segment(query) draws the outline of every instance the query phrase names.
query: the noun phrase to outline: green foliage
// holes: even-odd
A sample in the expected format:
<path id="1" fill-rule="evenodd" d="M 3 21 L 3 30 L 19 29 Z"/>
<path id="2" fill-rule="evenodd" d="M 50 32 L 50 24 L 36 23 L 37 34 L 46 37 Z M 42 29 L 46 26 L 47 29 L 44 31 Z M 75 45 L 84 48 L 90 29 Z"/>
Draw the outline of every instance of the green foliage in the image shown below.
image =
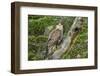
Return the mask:
<path id="1" fill-rule="evenodd" d="M 46 46 L 47 37 L 45 36 L 36 36 L 38 37 L 33 36 L 29 36 L 28 41 L 28 51 L 29 49 L 28 54 L 29 58 L 28 56 L 29 60 L 39 60 L 44 58 L 44 55 L 41 53 L 44 52 L 46 49 L 45 45 Z"/>
<path id="2" fill-rule="evenodd" d="M 83 28 L 79 35 L 78 36 L 78 37 L 73 46 L 69 51 L 70 52 L 65 53 L 63 57 L 65 59 L 69 58 L 67 59 L 71 58 L 69 59 L 74 58 L 87 58 L 88 56 L 88 50 L 87 52 L 88 46 L 88 29 L 86 28 L 88 28 L 87 24 L 88 26 L 87 21 L 88 21 L 86 17 L 85 19 L 84 17 Z M 80 55 L 80 57 L 77 56 Z"/>
<path id="3" fill-rule="evenodd" d="M 57 17 L 53 16 L 46 16 L 42 17 L 40 16 L 39 18 L 39 15 L 37 19 L 37 16 L 32 16 L 30 17 L 29 15 L 29 20 L 28 24 L 29 26 L 29 30 L 28 28 L 29 32 L 28 31 L 29 35 L 35 35 L 33 36 L 43 35 L 45 30 L 45 27 L 52 26 L 52 25 L 56 25 L 58 20 L 57 21 Z M 31 17 L 32 17 L 32 18 L 31 19 Z"/>
<path id="4" fill-rule="evenodd" d="M 49 27 L 52 28 L 49 26 L 55 27 L 55 25 L 57 25 L 61 19 L 62 18 L 63 18 L 63 22 L 62 23 L 64 26 L 64 37 L 66 36 L 70 28 L 73 23 L 73 21 L 75 18 L 76 17 L 62 16 L 50 16 L 34 15 L 29 15 L 28 18 L 28 60 L 43 60 L 45 55 L 47 43 L 48 37 L 47 35 L 44 35 L 45 31 L 45 29 Z M 68 59 L 77 58 L 77 55 L 80 55 L 79 59 L 80 58 L 87 58 L 88 56 L 87 45 L 88 41 L 87 43 L 88 37 L 87 39 L 88 35 L 87 33 L 88 33 L 87 27 L 88 29 L 87 22 L 88 24 L 87 19 L 88 18 L 84 18 L 84 24 L 82 32 L 81 31 L 76 41 L 73 46 L 70 50 L 70 52 L 64 54 L 62 58 L 60 59 L 64 58 L 62 59 Z M 49 30 L 51 30 L 50 28 Z"/>

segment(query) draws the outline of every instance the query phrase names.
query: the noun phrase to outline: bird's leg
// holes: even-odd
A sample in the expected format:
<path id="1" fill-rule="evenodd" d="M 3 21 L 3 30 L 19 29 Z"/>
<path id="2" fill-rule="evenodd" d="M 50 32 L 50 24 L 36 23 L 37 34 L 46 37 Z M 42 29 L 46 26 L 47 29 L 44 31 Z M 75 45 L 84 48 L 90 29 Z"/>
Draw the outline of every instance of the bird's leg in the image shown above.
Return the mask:
<path id="1" fill-rule="evenodd" d="M 58 40 L 56 44 L 56 48 L 57 50 L 61 42 L 61 40 Z"/>

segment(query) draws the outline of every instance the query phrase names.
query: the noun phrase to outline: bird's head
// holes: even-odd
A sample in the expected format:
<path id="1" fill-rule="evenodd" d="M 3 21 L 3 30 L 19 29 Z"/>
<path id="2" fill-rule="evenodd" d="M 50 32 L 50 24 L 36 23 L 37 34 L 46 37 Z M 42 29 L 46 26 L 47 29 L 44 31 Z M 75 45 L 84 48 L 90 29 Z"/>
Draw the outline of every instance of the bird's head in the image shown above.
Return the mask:
<path id="1" fill-rule="evenodd" d="M 60 22 L 57 26 L 56 24 L 56 29 L 62 30 L 63 28 L 63 26 Z"/>

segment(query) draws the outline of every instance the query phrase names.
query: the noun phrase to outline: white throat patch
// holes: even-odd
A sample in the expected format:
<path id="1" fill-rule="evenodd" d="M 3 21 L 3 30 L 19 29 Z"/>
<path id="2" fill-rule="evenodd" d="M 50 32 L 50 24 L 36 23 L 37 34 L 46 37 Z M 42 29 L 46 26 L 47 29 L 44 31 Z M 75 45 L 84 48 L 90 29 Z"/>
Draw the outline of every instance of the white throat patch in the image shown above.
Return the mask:
<path id="1" fill-rule="evenodd" d="M 63 25 L 58 25 L 57 24 L 56 29 L 62 30 L 63 29 Z"/>

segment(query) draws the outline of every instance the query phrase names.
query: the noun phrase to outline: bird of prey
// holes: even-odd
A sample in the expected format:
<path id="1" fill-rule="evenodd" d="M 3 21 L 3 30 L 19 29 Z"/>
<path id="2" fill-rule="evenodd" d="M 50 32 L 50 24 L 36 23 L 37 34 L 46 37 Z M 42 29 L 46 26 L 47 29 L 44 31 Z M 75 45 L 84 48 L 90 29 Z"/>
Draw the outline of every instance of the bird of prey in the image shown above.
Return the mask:
<path id="1" fill-rule="evenodd" d="M 57 45 L 58 45 L 62 42 L 63 38 L 63 25 L 60 23 L 57 25 L 56 26 L 50 33 L 48 38 L 47 47 L 47 55 L 51 55 L 54 51 L 53 49 L 55 45 L 57 49 Z"/>

